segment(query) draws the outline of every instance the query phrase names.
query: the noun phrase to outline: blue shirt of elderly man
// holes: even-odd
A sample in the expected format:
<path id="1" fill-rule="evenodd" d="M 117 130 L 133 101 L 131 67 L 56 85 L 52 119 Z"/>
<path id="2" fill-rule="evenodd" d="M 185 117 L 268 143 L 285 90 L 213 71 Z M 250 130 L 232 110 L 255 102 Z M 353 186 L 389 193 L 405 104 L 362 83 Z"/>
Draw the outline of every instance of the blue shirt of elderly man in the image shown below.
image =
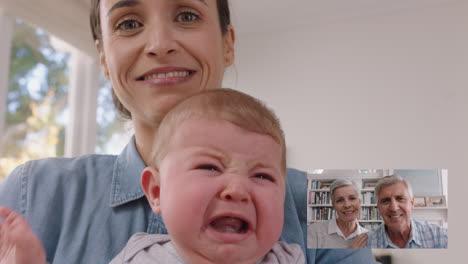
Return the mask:
<path id="1" fill-rule="evenodd" d="M 437 225 L 412 219 L 412 211 L 414 207 L 414 198 L 411 186 L 405 179 L 398 175 L 392 175 L 381 178 L 378 182 L 375 189 L 375 193 L 377 198 L 377 205 L 384 222 L 375 230 L 369 233 L 369 237 L 366 246 L 368 248 L 447 248 L 448 240 L 447 228 L 442 227 Z"/>

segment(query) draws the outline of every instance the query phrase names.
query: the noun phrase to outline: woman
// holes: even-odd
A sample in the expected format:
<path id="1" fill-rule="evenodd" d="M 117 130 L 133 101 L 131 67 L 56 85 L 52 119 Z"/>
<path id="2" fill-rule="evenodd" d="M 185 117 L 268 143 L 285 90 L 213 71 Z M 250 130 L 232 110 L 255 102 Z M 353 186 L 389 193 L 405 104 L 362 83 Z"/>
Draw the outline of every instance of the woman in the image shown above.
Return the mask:
<path id="1" fill-rule="evenodd" d="M 367 234 L 368 230 L 359 225 L 358 220 L 360 218 L 361 202 L 360 188 L 355 183 L 350 180 L 344 179 L 337 179 L 330 186 L 330 195 L 333 208 L 336 213 L 336 217 L 326 221 L 312 224 L 308 229 L 308 247 L 315 248 L 362 248 L 367 241 Z"/>
<path id="2" fill-rule="evenodd" d="M 103 72 L 112 83 L 117 109 L 132 120 L 135 131 L 135 135 L 120 155 L 89 155 L 71 159 L 55 158 L 29 162 L 15 169 L 0 187 L 0 206 L 8 207 L 23 215 L 44 246 L 48 261 L 52 263 L 105 263 L 112 259 L 124 246 L 131 235 L 137 232 L 166 233 L 166 229 L 160 217 L 153 214 L 140 187 L 140 174 L 147 163 L 156 128 L 166 112 L 179 101 L 202 90 L 221 86 L 224 70 L 234 62 L 234 30 L 230 22 L 230 15 L 227 0 L 92 0 L 91 25 Z M 300 244 L 305 252 L 305 173 L 289 169 L 286 190 L 284 228 L 282 238 L 285 242 Z M 334 263 L 344 258 L 360 263 L 368 263 L 371 258 L 369 251 L 361 250 L 341 254 L 336 252 L 307 250 L 308 262 L 322 261 Z M 13 239 L 3 237 L 3 248 L 14 247 L 17 240 Z"/>

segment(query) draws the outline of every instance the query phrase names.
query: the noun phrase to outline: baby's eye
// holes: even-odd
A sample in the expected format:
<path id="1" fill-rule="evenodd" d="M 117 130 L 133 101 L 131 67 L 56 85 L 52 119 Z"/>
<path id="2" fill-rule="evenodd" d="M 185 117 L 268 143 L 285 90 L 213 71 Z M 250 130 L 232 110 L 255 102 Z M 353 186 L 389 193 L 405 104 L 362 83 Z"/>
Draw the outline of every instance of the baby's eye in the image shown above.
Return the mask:
<path id="1" fill-rule="evenodd" d="M 118 23 L 116 27 L 117 30 L 128 31 L 130 31 L 138 28 L 144 25 L 137 20 L 135 19 L 126 19 L 121 22 Z"/>
<path id="2" fill-rule="evenodd" d="M 272 182 L 275 182 L 274 178 L 270 175 L 263 173 L 262 173 L 255 174 L 255 177 L 261 179 L 268 180 Z"/>
<path id="3" fill-rule="evenodd" d="M 188 23 L 193 22 L 200 19 L 200 16 L 197 14 L 193 12 L 189 11 L 183 11 L 177 15 L 175 20 L 178 22 L 187 24 Z"/>
<path id="4" fill-rule="evenodd" d="M 215 171 L 219 171 L 219 170 L 216 166 L 205 164 L 203 165 L 197 166 L 197 169 L 204 170 Z"/>

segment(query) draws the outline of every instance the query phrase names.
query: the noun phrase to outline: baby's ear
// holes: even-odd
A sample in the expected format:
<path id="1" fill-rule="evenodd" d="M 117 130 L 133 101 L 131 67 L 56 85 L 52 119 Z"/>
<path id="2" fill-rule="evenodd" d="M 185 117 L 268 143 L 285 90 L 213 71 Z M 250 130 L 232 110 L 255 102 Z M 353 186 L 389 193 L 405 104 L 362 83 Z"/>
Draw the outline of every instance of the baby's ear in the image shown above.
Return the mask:
<path id="1" fill-rule="evenodd" d="M 155 214 L 161 214 L 160 199 L 160 176 L 158 170 L 151 167 L 146 167 L 143 171 L 141 177 L 141 185 L 147 199 L 152 209 Z"/>

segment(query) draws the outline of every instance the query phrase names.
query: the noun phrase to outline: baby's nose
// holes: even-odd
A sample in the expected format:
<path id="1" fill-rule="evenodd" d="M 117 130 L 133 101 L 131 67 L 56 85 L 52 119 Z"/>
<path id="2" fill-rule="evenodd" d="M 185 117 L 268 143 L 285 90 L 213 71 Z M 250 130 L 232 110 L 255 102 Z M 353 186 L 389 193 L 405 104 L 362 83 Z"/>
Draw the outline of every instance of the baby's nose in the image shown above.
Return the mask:
<path id="1" fill-rule="evenodd" d="M 246 202 L 250 200 L 250 197 L 247 189 L 244 183 L 243 183 L 239 181 L 230 181 L 221 192 L 220 197 L 222 200 L 234 202 Z"/>

